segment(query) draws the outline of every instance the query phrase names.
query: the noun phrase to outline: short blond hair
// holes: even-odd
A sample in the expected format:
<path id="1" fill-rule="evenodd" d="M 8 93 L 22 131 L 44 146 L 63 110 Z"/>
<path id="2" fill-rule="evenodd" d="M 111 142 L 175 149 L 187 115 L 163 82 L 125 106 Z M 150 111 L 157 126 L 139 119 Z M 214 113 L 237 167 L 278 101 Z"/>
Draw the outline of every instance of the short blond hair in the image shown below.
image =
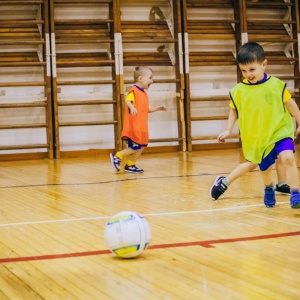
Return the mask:
<path id="1" fill-rule="evenodd" d="M 143 76 L 146 71 L 147 70 L 151 71 L 152 74 L 153 72 L 153 71 L 150 67 L 146 66 L 139 66 L 135 68 L 134 75 L 134 81 L 136 82 L 138 81 L 138 77 L 141 76 Z"/>

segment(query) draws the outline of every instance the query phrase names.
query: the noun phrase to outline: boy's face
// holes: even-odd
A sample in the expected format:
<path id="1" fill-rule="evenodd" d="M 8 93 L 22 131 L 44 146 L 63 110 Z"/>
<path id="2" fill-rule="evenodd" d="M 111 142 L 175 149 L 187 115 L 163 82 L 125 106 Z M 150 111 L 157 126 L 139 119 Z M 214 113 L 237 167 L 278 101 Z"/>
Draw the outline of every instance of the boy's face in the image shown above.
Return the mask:
<path id="1" fill-rule="evenodd" d="M 139 76 L 139 86 L 144 89 L 147 90 L 153 82 L 153 72 L 152 74 L 151 70 L 147 69 L 143 72 L 143 74 Z"/>
<path id="2" fill-rule="evenodd" d="M 244 78 L 246 78 L 249 82 L 253 84 L 263 79 L 265 71 L 267 64 L 267 60 L 265 60 L 261 63 L 259 62 L 255 62 L 247 64 L 239 64 L 240 69 Z"/>

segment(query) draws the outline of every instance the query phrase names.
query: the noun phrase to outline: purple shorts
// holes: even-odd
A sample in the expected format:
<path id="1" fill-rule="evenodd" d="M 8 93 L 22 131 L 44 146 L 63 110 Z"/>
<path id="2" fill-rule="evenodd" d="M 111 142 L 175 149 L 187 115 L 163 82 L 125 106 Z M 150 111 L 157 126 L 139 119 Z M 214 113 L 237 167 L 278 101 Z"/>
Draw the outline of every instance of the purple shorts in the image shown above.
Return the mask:
<path id="1" fill-rule="evenodd" d="M 265 157 L 259 165 L 260 170 L 262 171 L 266 171 L 270 166 L 274 164 L 276 159 L 277 159 L 279 154 L 283 151 L 288 150 L 295 152 L 295 149 L 293 141 L 291 138 L 285 138 L 275 143 L 275 145 L 271 152 Z"/>

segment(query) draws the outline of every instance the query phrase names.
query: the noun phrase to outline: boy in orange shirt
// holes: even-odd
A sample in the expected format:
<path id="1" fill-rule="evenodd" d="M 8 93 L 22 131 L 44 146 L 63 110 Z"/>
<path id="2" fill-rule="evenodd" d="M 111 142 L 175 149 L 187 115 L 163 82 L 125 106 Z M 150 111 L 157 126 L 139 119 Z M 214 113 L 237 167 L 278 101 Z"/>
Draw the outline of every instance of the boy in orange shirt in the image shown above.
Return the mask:
<path id="1" fill-rule="evenodd" d="M 148 144 L 149 137 L 148 126 L 148 113 L 165 110 L 167 108 L 163 105 L 150 110 L 148 96 L 145 90 L 147 90 L 153 82 L 153 72 L 150 67 L 142 66 L 135 68 L 134 77 L 135 84 L 130 90 L 125 101 L 126 105 L 123 128 L 121 136 L 122 139 L 127 141 L 128 147 L 125 149 L 116 153 L 111 153 L 110 156 L 112 165 L 119 171 L 120 169 L 120 163 L 124 156 L 129 157 L 124 169 L 126 172 L 137 173 L 143 173 L 145 170 L 138 168 L 135 164 L 136 160 L 138 159 Z"/>

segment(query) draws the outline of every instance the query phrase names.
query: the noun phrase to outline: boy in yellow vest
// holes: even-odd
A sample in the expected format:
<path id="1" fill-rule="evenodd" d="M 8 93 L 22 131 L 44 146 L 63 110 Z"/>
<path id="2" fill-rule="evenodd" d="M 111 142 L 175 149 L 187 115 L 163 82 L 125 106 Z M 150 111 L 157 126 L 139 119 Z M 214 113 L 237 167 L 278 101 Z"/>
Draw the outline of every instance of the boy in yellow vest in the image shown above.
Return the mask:
<path id="1" fill-rule="evenodd" d="M 126 105 L 124 117 L 124 121 L 122 133 L 121 135 L 122 139 L 127 141 L 128 148 L 118 152 L 110 154 L 111 162 L 118 172 L 120 169 L 120 163 L 124 156 L 128 157 L 128 160 L 124 168 L 125 172 L 136 173 L 143 173 L 144 169 L 138 168 L 135 164 L 136 160 L 139 158 L 145 148 L 147 147 L 149 138 L 148 125 L 148 113 L 166 110 L 166 106 L 162 105 L 152 109 L 149 107 L 148 96 L 145 90 L 147 90 L 153 82 L 153 72 L 151 68 L 146 66 L 135 67 L 134 76 L 135 85 L 130 90 L 125 100 Z"/>
<path id="2" fill-rule="evenodd" d="M 292 208 L 300 208 L 300 199 L 298 179 L 298 171 L 294 155 L 295 148 L 293 143 L 294 135 L 294 124 L 291 116 L 294 117 L 298 125 L 300 124 L 300 112 L 297 105 L 286 88 L 286 84 L 276 77 L 268 76 L 265 72 L 267 61 L 265 57 L 264 49 L 258 43 L 250 42 L 243 45 L 238 52 L 237 59 L 242 74 L 245 79 L 234 87 L 230 93 L 231 101 L 227 129 L 217 137 L 220 142 L 225 142 L 225 140 L 230 134 L 237 119 L 238 122 L 243 150 L 246 161 L 235 168 L 227 177 L 221 176 L 217 177 L 211 188 L 211 197 L 217 200 L 227 189 L 232 182 L 244 174 L 254 169 L 259 166 L 262 179 L 265 185 L 264 196 L 264 204 L 268 207 L 274 207 L 276 202 L 275 196 L 274 185 L 272 179 L 272 167 L 278 157 L 280 158 L 285 167 L 287 177 L 287 181 L 290 185 L 291 191 L 290 203 Z M 296 130 L 296 136 L 300 131 L 299 125 Z"/>

